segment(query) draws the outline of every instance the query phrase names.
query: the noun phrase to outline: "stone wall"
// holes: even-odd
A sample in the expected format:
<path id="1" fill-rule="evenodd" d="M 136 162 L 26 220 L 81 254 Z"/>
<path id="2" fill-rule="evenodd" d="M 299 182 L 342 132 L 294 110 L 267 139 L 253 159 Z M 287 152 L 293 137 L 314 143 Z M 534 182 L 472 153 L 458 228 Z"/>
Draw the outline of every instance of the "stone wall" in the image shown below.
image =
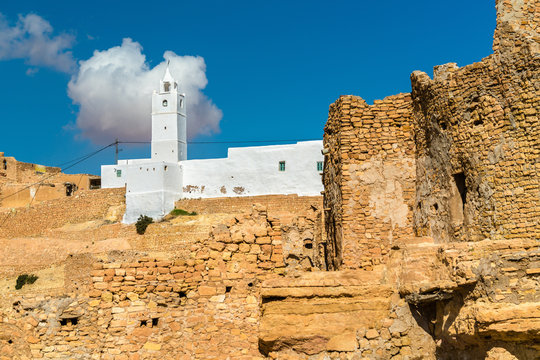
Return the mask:
<path id="1" fill-rule="evenodd" d="M 411 75 L 412 95 L 397 95 L 368 106 L 358 97 L 342 96 L 330 108 L 325 134 L 324 209 L 331 257 L 327 261 L 334 269 L 359 267 L 372 273 L 374 279 L 381 271 L 386 275 L 372 285 L 373 305 L 377 304 L 379 291 L 387 284 L 406 302 L 416 325 L 424 331 L 413 343 L 429 344 L 428 335 L 433 341 L 432 353 L 412 349 L 412 355 L 391 352 L 397 350 L 382 335 L 384 328 L 372 322 L 363 326 L 376 328 L 379 347 L 366 346 L 361 330 L 338 342 L 369 359 L 406 358 L 469 359 L 535 359 L 540 357 L 539 337 L 540 323 L 539 241 L 540 237 L 540 88 L 539 5 L 537 1 L 517 0 L 499 0 L 497 4 L 498 15 L 492 55 L 477 63 L 460 68 L 451 63 L 435 67 L 433 79 L 418 70 Z M 294 360 L 306 351 L 298 346 L 303 335 L 311 342 L 310 349 L 330 345 L 320 339 L 332 339 L 332 325 L 303 333 L 293 324 L 282 320 L 286 325 L 286 339 L 268 329 L 265 334 L 270 357 L 274 351 L 279 359 L 287 347 L 294 349 Z M 283 311 L 302 319 L 312 316 L 286 306 L 298 289 L 288 289 L 283 285 Z M 322 281 L 299 302 L 307 308 L 325 296 Z M 397 107 L 408 111 L 391 114 L 408 126 L 394 132 L 387 114 Z M 402 203 L 406 221 L 403 227 L 390 226 L 401 213 Z M 332 310 L 321 305 L 320 319 L 332 319 Z M 272 314 L 281 304 L 268 305 L 270 322 L 279 315 Z M 373 313 L 367 317 L 372 321 L 383 320 L 386 315 Z M 409 313 L 401 312 L 396 318 L 405 322 L 410 320 Z M 343 322 L 348 331 L 356 325 Z M 393 186 L 388 174 L 396 174 Z"/>
<path id="2" fill-rule="evenodd" d="M 538 116 L 540 112 L 540 54 L 538 47 L 538 3 L 533 1 L 498 1 L 499 11 L 494 43 L 495 53 L 477 63 L 460 68 L 453 63 L 435 67 L 433 81 L 423 72 L 415 72 L 411 75 L 417 150 L 417 199 L 415 217 L 415 228 L 419 234 L 432 236 L 438 241 L 476 241 L 485 239 L 540 238 L 540 145 L 540 124 Z"/>
<path id="3" fill-rule="evenodd" d="M 371 106 L 359 97 L 351 96 L 343 96 L 330 106 L 328 122 L 325 127 L 324 145 L 328 152 L 325 158 L 323 181 L 325 186 L 324 200 L 325 212 L 325 221 L 328 233 L 329 258 L 327 261 L 333 269 L 370 267 L 384 260 L 395 239 L 413 235 L 412 216 L 415 194 L 415 166 L 411 100 L 409 94 L 400 94 L 376 101 Z"/>
<path id="4" fill-rule="evenodd" d="M 101 189 L 99 190 L 91 190 L 81 191 L 76 195 L 53 200 L 49 200 L 32 206 L 28 208 L 8 209 L 0 212 L 0 238 L 22 237 L 26 236 L 42 234 L 47 230 L 63 226 L 67 224 L 77 223 L 99 219 L 103 219 L 112 206 L 121 206 L 124 202 L 125 189 Z"/>
<path id="5" fill-rule="evenodd" d="M 319 198 L 261 197 L 265 205 L 250 206 L 253 199 L 193 200 L 177 202 L 177 206 L 202 214 L 193 217 L 173 218 L 149 226 L 145 235 L 135 235 L 132 227 L 102 221 L 106 208 L 116 208 L 123 195 L 106 190 L 83 197 L 47 203 L 16 213 L 11 224 L 0 230 L 11 246 L 43 246 L 43 257 L 52 255 L 42 231 L 53 237 L 71 228 L 71 236 L 55 239 L 57 243 L 84 236 L 92 240 L 78 246 L 92 247 L 95 240 L 123 240 L 128 246 L 105 252 L 93 251 L 70 253 L 65 261 L 42 271 L 37 282 L 14 291 L 15 277 L 0 281 L 0 335 L 0 359 L 59 358 L 129 360 L 150 359 L 288 359 L 293 360 L 360 359 L 463 359 L 516 360 L 540 358 L 540 313 L 539 191 L 538 66 L 538 4 L 528 0 L 497 1 L 499 14 L 493 55 L 480 62 L 460 69 L 452 63 L 435 68 L 433 80 L 418 71 L 412 75 L 413 93 L 389 97 L 370 106 L 356 96 L 343 96 L 332 105 L 325 130 L 324 213 L 328 241 L 321 233 L 321 207 Z M 9 276 L 29 269 L 22 259 Z M 85 224 L 101 217 L 97 228 Z M 20 234 L 37 236 L 27 240 L 21 242 Z M 71 222 L 82 222 L 76 226 L 64 226 Z M 250 209 L 246 214 L 231 213 Z"/>
<path id="6" fill-rule="evenodd" d="M 298 259 L 303 257 L 314 263 L 318 262 L 311 248 L 306 249 L 303 244 L 313 242 L 313 236 L 306 235 L 306 231 L 315 232 L 316 223 L 323 221 L 310 206 L 295 215 L 285 227 L 281 219 L 269 216 L 265 206 L 256 205 L 249 214 L 231 215 L 222 223 L 214 225 L 208 236 L 199 241 L 184 243 L 185 251 L 155 252 L 151 255 L 140 251 L 115 251 L 104 254 L 71 255 L 63 266 L 65 277 L 62 288 L 42 290 L 37 294 L 29 292 L 1 294 L 0 346 L 9 358 L 129 359 L 161 358 L 166 359 L 248 359 L 263 358 L 259 351 L 258 330 L 260 319 L 260 290 L 262 281 L 298 271 Z M 313 266 L 303 265 L 302 270 L 318 270 Z M 302 234 L 297 238 L 290 236 L 295 230 Z M 303 255 L 296 252 L 298 248 L 307 250 Z M 181 235 L 177 241 L 182 244 Z"/>
<path id="7" fill-rule="evenodd" d="M 182 199 L 176 202 L 176 208 L 198 213 L 199 214 L 224 213 L 244 213 L 250 211 L 254 203 L 260 204 L 266 207 L 268 212 L 274 214 L 280 213 L 284 214 L 289 213 L 302 213 L 307 207 L 312 206 L 321 208 L 323 197 L 319 196 L 278 195 L 268 195 L 252 197 L 248 196 L 244 197 L 218 198 L 192 199 Z"/>

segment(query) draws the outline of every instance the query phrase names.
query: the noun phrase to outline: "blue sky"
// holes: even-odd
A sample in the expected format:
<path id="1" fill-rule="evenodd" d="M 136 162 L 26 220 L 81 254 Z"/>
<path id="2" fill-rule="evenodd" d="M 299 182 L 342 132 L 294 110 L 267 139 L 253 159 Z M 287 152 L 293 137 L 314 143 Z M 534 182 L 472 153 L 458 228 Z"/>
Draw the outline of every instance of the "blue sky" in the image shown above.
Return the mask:
<path id="1" fill-rule="evenodd" d="M 146 64 L 134 65 L 138 77 L 129 78 L 128 86 L 161 71 L 165 51 L 171 51 L 180 69 L 193 70 L 192 92 L 201 102 L 193 115 L 196 120 L 192 141 L 251 141 L 322 138 L 329 105 L 344 93 L 358 95 L 370 102 L 398 92 L 410 92 L 410 73 L 415 70 L 426 71 L 431 77 L 433 66 L 450 62 L 463 66 L 480 60 L 490 54 L 495 23 L 495 1 L 455 1 L 451 4 L 437 1 L 228 1 L 123 2 L 117 1 L 41 1 L 4 2 L 0 7 L 4 26 L 0 28 L 0 150 L 23 161 L 54 165 L 85 155 L 113 141 L 116 133 L 122 141 L 133 125 L 125 124 L 132 116 L 114 108 L 115 101 L 129 107 L 129 101 L 137 102 L 129 87 L 122 90 L 117 78 L 103 71 L 94 78 L 90 68 L 83 79 L 80 60 L 92 65 L 96 50 L 104 57 L 112 54 L 111 48 L 129 50 L 133 57 L 144 55 Z M 225 157 L 227 147 L 242 144 L 193 144 L 188 146 L 188 158 Z M 67 171 L 99 173 L 99 165 L 113 163 L 114 151 L 109 149 Z M 21 19 L 47 21 L 50 25 L 44 36 L 32 39 L 31 49 L 19 49 L 28 38 Z M 149 157 L 149 146 L 123 145 L 120 158 Z M 24 33 L 6 45 L 6 34 L 14 28 Z M 48 46 L 59 46 L 59 51 L 51 56 Z M 149 114 L 139 114 L 150 124 Z M 204 128 L 207 114 L 212 123 Z M 70 79 L 74 85 L 72 92 L 68 93 Z M 115 130 L 109 134 L 108 126 Z"/>

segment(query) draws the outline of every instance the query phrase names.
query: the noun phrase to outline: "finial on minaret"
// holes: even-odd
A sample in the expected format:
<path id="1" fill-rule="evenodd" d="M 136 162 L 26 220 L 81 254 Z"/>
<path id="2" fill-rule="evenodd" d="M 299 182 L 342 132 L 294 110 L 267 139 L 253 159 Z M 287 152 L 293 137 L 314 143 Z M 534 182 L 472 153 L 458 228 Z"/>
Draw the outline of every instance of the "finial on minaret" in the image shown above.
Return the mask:
<path id="1" fill-rule="evenodd" d="M 171 84 L 173 87 L 173 89 L 177 89 L 178 85 L 177 83 L 172 76 L 169 69 L 170 60 L 168 60 L 166 70 L 163 78 L 161 81 L 161 91 L 164 92 L 169 92 L 171 88 Z"/>

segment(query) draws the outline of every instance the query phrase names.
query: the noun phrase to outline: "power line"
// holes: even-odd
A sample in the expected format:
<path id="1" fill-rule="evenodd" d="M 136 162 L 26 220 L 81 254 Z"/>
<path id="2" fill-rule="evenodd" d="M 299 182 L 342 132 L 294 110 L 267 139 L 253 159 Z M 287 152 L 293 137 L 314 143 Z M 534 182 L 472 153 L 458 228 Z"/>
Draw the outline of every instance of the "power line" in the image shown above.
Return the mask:
<path id="1" fill-rule="evenodd" d="M 112 143 L 107 145 L 91 153 L 57 165 L 58 168 L 64 165 L 72 164 L 64 168 L 61 168 L 61 173 L 73 167 L 95 155 L 112 146 L 118 146 L 118 144 L 150 144 L 150 141 L 119 141 L 117 139 Z M 315 141 L 321 139 L 288 139 L 286 140 L 241 140 L 219 141 L 188 141 L 187 144 L 238 144 L 261 143 L 278 143 L 302 141 Z M 59 174 L 55 173 L 48 176 L 35 183 L 28 185 L 13 193 L 0 199 L 2 201 L 23 191 L 31 187 L 39 184 L 40 186 L 46 180 Z M 12 213 L 10 211 L 4 220 L 0 223 L 0 227 L 2 227 Z M 31 201 L 34 202 L 35 194 Z"/>
<path id="2" fill-rule="evenodd" d="M 307 141 L 311 141 L 322 140 L 320 139 L 288 139 L 286 140 L 238 140 L 216 141 L 188 141 L 187 144 L 234 144 L 255 143 L 279 143 L 286 142 Z M 150 144 L 150 141 L 119 141 L 118 144 Z"/>
<path id="3" fill-rule="evenodd" d="M 66 170 L 85 160 L 90 157 L 93 156 L 111 146 L 115 145 L 114 141 L 113 143 L 110 144 L 93 152 L 71 160 L 60 164 L 56 165 L 56 167 L 61 167 L 64 165 L 72 163 L 76 161 L 79 161 L 68 167 L 62 169 L 62 171 Z"/>

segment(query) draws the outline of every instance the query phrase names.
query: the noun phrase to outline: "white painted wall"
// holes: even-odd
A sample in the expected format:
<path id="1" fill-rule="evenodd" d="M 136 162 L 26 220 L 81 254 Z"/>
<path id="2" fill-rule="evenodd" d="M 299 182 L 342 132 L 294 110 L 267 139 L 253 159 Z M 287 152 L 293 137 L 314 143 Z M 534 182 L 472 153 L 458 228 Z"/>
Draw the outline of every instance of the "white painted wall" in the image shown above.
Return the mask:
<path id="1" fill-rule="evenodd" d="M 101 188 L 120 188 L 126 185 L 126 165 L 101 165 Z M 117 175 L 117 170 L 122 170 L 119 178 Z"/>
<path id="2" fill-rule="evenodd" d="M 127 171 L 128 165 L 133 164 L 142 164 L 152 162 L 152 159 L 133 159 L 129 160 L 118 160 L 117 165 L 101 165 L 101 188 L 120 188 L 126 186 L 127 180 Z M 117 176 L 117 170 L 121 170 L 120 177 Z"/>
<path id="3" fill-rule="evenodd" d="M 179 163 L 155 162 L 142 162 L 144 163 L 126 165 L 126 211 L 123 221 L 125 223 L 135 223 L 141 214 L 151 217 L 156 220 L 160 219 L 174 209 L 175 201 L 181 198 L 182 182 L 182 172 Z"/>
<path id="4" fill-rule="evenodd" d="M 198 198 L 266 195 L 275 194 L 297 194 L 301 196 L 310 196 L 319 195 L 323 188 L 320 172 L 317 168 L 317 163 L 324 160 L 321 151 L 323 147 L 322 141 L 299 142 L 295 144 L 238 148 L 230 148 L 226 159 L 187 160 L 186 131 L 186 112 L 184 95 L 178 93 L 178 86 L 167 69 L 164 77 L 160 84 L 160 91 L 152 94 L 152 148 L 151 159 L 120 160 L 117 165 L 101 166 L 102 188 L 117 188 L 126 186 L 126 211 L 123 223 L 135 223 L 140 215 L 146 215 L 159 220 L 174 208 L 175 201 L 181 198 Z M 281 172 L 279 166 L 280 161 L 285 161 L 285 170 Z"/>
<path id="5" fill-rule="evenodd" d="M 310 141 L 287 145 L 282 145 L 238 148 L 229 148 L 228 157 L 223 159 L 188 160 L 180 162 L 183 168 L 183 198 L 194 198 L 250 196 L 278 194 L 297 194 L 301 196 L 312 196 L 319 195 L 323 188 L 321 176 L 317 168 L 317 161 L 323 161 L 324 157 L 321 153 L 323 146 L 321 141 Z M 285 171 L 279 171 L 279 161 L 285 161 Z"/>

